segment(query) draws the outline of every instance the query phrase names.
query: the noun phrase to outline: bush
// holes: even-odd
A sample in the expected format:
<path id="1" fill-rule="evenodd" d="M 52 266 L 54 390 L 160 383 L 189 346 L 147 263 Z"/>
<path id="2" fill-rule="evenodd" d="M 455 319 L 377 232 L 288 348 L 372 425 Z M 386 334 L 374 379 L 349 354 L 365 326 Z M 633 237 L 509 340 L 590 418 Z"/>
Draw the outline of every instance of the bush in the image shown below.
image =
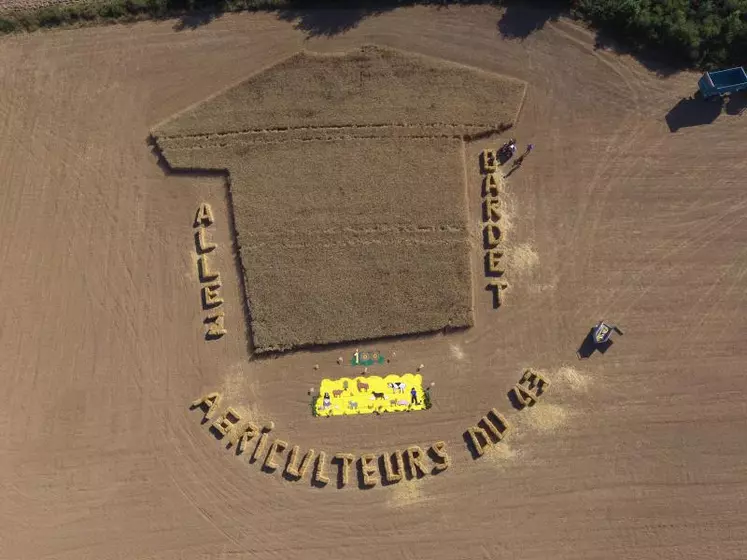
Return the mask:
<path id="1" fill-rule="evenodd" d="M 42 8 L 38 13 L 37 16 L 38 25 L 42 27 L 49 27 L 61 25 L 70 22 L 70 15 L 64 6 L 57 6 L 53 5 Z"/>
<path id="2" fill-rule="evenodd" d="M 19 26 L 17 21 L 13 19 L 7 19 L 3 17 L 0 17 L 0 33 L 11 33 L 19 30 Z"/>
<path id="3" fill-rule="evenodd" d="M 112 0 L 100 5 L 98 11 L 98 15 L 103 19 L 113 19 L 115 20 L 124 17 L 127 13 L 126 5 L 124 1 Z"/>
<path id="4" fill-rule="evenodd" d="M 430 409 L 432 406 L 432 402 L 430 392 L 428 389 L 426 389 L 423 396 L 424 400 L 425 410 Z"/>

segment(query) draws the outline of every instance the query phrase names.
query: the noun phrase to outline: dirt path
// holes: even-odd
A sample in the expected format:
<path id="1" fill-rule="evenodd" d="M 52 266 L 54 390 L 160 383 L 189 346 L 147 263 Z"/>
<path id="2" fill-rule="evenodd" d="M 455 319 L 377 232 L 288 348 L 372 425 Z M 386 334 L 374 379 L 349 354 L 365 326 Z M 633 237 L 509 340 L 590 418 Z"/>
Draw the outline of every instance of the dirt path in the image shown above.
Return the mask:
<path id="1" fill-rule="evenodd" d="M 495 29 L 499 13 L 487 8 L 432 10 L 417 7 L 372 18 L 342 37 L 305 39 L 302 32 L 270 15 L 227 16 L 195 31 L 174 32 L 172 22 L 35 34 L 0 40 L 0 167 L 3 179 L 0 302 L 6 318 L 0 330 L 1 373 L 7 405 L 0 414 L 0 484 L 6 495 L 0 510 L 0 557 L 34 560 L 117 559 L 412 558 L 620 559 L 743 558 L 747 492 L 743 363 L 747 358 L 738 328 L 746 312 L 747 208 L 744 117 L 724 114 L 710 125 L 670 131 L 664 116 L 696 86 L 690 74 L 660 79 L 633 60 L 594 50 L 592 37 L 568 22 L 553 23 L 522 41 L 504 41 Z M 339 51 L 371 41 L 519 77 L 530 84 L 514 137 L 537 147 L 508 182 L 514 213 L 510 242 L 536 253 L 534 264 L 514 274 L 504 307 L 494 312 L 476 267 L 476 327 L 462 334 L 384 343 L 378 349 L 394 358 L 389 368 L 410 372 L 422 362 L 438 403 L 430 413 L 311 421 L 305 393 L 322 375 L 348 371 L 334 362 L 350 348 L 249 363 L 222 182 L 215 178 L 164 176 L 145 143 L 154 124 L 300 49 Z M 446 440 L 453 464 L 442 476 L 372 490 L 316 488 L 262 472 L 218 443 L 187 405 L 203 391 L 217 389 L 261 418 L 275 420 L 277 436 L 306 447 L 363 453 Z M 202 199 L 216 205 L 217 267 L 224 277 L 227 337 L 211 344 L 204 342 L 190 220 Z M 508 415 L 516 430 L 502 453 L 472 461 L 460 434 L 494 405 Z M 505 394 L 526 366 L 544 368 L 553 382 L 541 409 L 513 412 Z M 574 353 L 591 324 L 604 316 L 618 322 L 627 333 L 606 354 L 578 363 Z M 475 228 L 479 211 L 478 153 L 487 143 L 467 144 L 467 170 Z"/>

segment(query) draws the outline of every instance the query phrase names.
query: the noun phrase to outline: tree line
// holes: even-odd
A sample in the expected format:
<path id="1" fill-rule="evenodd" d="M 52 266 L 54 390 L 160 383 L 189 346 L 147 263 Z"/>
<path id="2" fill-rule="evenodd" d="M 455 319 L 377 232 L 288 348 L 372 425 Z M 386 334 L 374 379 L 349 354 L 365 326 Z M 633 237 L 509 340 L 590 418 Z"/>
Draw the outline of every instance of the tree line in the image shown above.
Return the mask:
<path id="1" fill-rule="evenodd" d="M 551 12 L 553 16 L 568 15 L 587 22 L 605 36 L 613 38 L 621 45 L 638 52 L 647 52 L 665 56 L 668 62 L 678 66 L 712 69 L 719 66 L 747 64 L 747 0 L 492 0 L 160 0 L 83 0 L 75 2 L 0 14 L 0 32 L 32 31 L 39 27 L 50 27 L 104 21 L 131 21 L 141 19 L 153 19 L 246 10 L 296 10 L 319 7 L 337 7 L 359 10 L 362 19 L 368 14 L 377 14 L 406 5 L 422 4 L 431 5 L 504 3 L 507 9 L 517 6 L 525 8 L 535 5 Z"/>
<path id="2" fill-rule="evenodd" d="M 650 50 L 666 56 L 670 61 L 680 65 L 710 69 L 722 66 L 739 66 L 747 64 L 747 0 L 574 0 L 571 7 L 573 15 L 586 20 L 599 30 L 635 50 Z"/>

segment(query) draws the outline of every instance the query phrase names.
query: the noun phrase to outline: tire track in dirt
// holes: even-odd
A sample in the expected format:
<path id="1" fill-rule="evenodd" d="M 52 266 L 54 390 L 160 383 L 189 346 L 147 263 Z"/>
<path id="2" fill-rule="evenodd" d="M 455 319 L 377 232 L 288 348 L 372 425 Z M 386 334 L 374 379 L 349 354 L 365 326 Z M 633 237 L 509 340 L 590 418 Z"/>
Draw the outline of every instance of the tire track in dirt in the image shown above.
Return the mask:
<path id="1" fill-rule="evenodd" d="M 587 42 L 575 37 L 564 29 L 569 24 L 557 23 L 548 24 L 555 33 L 577 44 L 618 76 L 629 93 L 633 101 L 633 107 L 624 118 L 622 123 L 611 137 L 603 156 L 598 163 L 587 185 L 585 202 L 578 213 L 572 237 L 575 247 L 594 247 L 600 238 L 600 223 L 604 218 L 605 211 L 608 206 L 609 195 L 619 176 L 613 171 L 619 167 L 621 161 L 628 159 L 632 150 L 639 149 L 646 130 L 650 125 L 645 121 L 642 109 L 644 87 L 630 76 L 630 70 L 616 58 L 598 50 Z M 595 257 L 588 255 L 585 262 L 576 261 L 575 269 L 580 270 L 587 268 L 590 260 Z M 576 312 L 577 317 L 588 315 L 588 306 L 581 305 Z M 603 182 L 602 178 L 606 172 L 611 177 Z M 655 153 L 661 140 L 652 147 Z"/>
<path id="2" fill-rule="evenodd" d="M 675 245 L 667 248 L 665 253 L 639 271 L 635 273 L 634 278 L 629 287 L 615 294 L 607 306 L 607 312 L 614 308 L 618 300 L 629 297 L 630 291 L 635 290 L 634 286 L 640 283 L 641 278 L 645 275 L 653 276 L 652 272 L 661 266 L 661 262 L 679 255 L 686 250 L 690 250 L 694 253 L 706 247 L 745 219 L 742 215 L 742 210 L 747 207 L 747 200 L 736 207 L 731 206 L 725 211 L 706 220 L 706 224 L 702 228 L 708 233 L 698 236 L 693 236 L 691 231 L 686 231 L 672 240 L 663 242 L 661 246 Z M 637 304 L 656 284 L 652 281 L 648 286 L 625 306 L 621 310 L 622 316 Z M 725 218 L 731 217 L 737 214 L 737 219 L 730 222 L 725 222 Z M 711 224 L 720 224 L 715 227 Z"/>
<path id="3" fill-rule="evenodd" d="M 696 309 L 694 305 L 692 310 L 682 322 L 687 325 L 691 325 L 682 336 L 678 334 L 676 342 L 667 356 L 671 358 L 677 352 L 680 345 L 687 345 L 693 339 L 699 336 L 706 321 L 717 313 L 722 316 L 725 314 L 724 303 L 729 301 L 735 287 L 745 288 L 742 280 L 747 272 L 747 249 L 743 249 L 736 260 L 726 267 L 724 271 L 716 278 L 712 280 L 710 287 L 703 293 L 698 295 L 698 302 L 705 308 L 704 312 Z M 722 288 L 722 283 L 730 276 L 737 276 L 731 282 L 727 289 Z M 737 266 L 740 270 L 737 275 L 730 274 Z M 727 325 L 720 333 L 724 333 L 730 323 L 722 320 Z M 715 290 L 719 290 L 716 297 L 710 298 Z M 741 225 L 743 220 L 733 226 Z"/>
<path id="4" fill-rule="evenodd" d="M 169 465 L 164 465 L 169 474 L 172 485 L 177 489 L 179 493 L 190 506 L 197 511 L 206 522 L 235 546 L 240 547 L 240 541 L 238 540 L 226 530 L 207 513 L 205 509 L 199 505 L 197 500 L 185 490 L 177 477 L 169 469 Z M 188 430 L 184 430 L 182 435 L 186 434 L 193 448 L 197 442 L 195 442 Z M 182 459 L 186 459 L 181 451 L 180 445 L 173 448 Z M 206 488 L 202 495 L 203 501 L 212 493 Z"/>

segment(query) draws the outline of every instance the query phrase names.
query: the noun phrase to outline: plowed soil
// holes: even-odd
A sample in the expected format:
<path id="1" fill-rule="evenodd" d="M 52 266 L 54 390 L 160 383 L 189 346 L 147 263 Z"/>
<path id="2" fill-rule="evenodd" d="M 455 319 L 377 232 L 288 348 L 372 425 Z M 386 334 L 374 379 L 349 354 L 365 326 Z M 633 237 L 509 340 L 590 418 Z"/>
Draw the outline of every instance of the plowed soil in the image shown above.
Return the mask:
<path id="1" fill-rule="evenodd" d="M 340 37 L 307 39 L 303 31 L 270 15 L 225 16 L 199 29 L 176 33 L 173 22 L 43 33 L 0 40 L 0 158 L 3 273 L 0 277 L 0 374 L 4 391 L 0 448 L 0 557 L 21 560 L 355 558 L 473 560 L 479 558 L 538 560 L 744 558 L 747 491 L 746 349 L 740 331 L 747 311 L 746 123 L 731 101 L 719 115 L 688 99 L 696 87 L 695 74 L 660 76 L 630 58 L 595 49 L 593 36 L 565 20 L 547 24 L 521 41 L 503 39 L 495 25 L 502 13 L 489 8 L 399 9 L 370 19 Z M 482 274 L 482 246 L 473 246 L 475 326 L 462 333 L 389 341 L 374 346 L 391 361 L 370 373 L 420 371 L 426 384 L 433 381 L 433 409 L 419 413 L 312 419 L 306 392 L 323 378 L 351 375 L 351 347 L 249 361 L 242 297 L 222 177 L 166 175 L 148 149 L 147 136 L 153 125 L 301 49 L 337 52 L 375 42 L 527 80 L 527 94 L 513 137 L 536 148 L 505 182 L 512 198 L 511 237 L 522 274 L 513 274 L 503 307 L 493 311 Z M 342 490 L 333 482 L 321 488 L 268 473 L 216 439 L 189 403 L 206 391 L 222 391 L 223 400 L 262 422 L 274 420 L 272 435 L 305 449 L 376 453 L 445 440 L 452 464 L 443 474 L 362 491 L 353 480 Z M 227 336 L 205 342 L 191 226 L 196 207 L 205 199 L 214 205 L 215 266 L 223 277 Z M 473 461 L 461 434 L 493 406 L 506 415 L 514 431 L 497 449 Z M 505 395 L 527 366 L 544 372 L 552 384 L 531 410 L 514 411 Z M 602 317 L 614 321 L 625 331 L 606 352 L 579 362 L 574 354 L 591 326 Z M 475 240 L 480 216 L 479 151 L 503 138 L 468 143 L 466 167 Z"/>

